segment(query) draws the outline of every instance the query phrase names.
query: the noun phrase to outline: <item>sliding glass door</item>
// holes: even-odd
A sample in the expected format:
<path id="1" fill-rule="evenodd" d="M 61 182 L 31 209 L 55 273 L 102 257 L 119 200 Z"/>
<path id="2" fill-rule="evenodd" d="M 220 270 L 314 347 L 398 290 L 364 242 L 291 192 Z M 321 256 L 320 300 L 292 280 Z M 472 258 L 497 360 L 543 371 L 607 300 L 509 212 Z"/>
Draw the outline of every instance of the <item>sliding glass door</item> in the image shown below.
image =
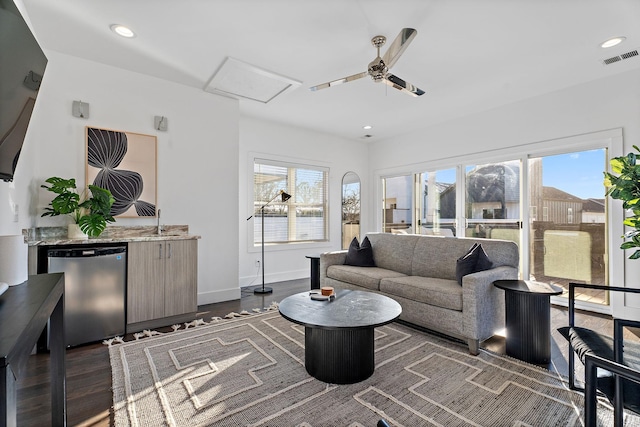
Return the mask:
<path id="1" fill-rule="evenodd" d="M 383 178 L 382 182 L 383 194 L 383 210 L 382 214 L 383 224 L 383 231 L 390 233 L 414 233 L 412 216 L 413 196 L 413 179 L 412 175 L 398 176 Z"/>
<path id="2" fill-rule="evenodd" d="M 417 174 L 416 198 L 418 224 L 417 233 L 422 234 L 452 236 L 456 235 L 456 200 L 457 196 L 456 189 L 456 168 L 439 170 Z"/>
<path id="3" fill-rule="evenodd" d="M 464 217 L 466 225 L 465 233 L 466 237 L 474 237 L 510 240 L 520 245 L 521 206 L 520 189 L 520 181 L 521 168 L 519 160 L 513 160 L 479 165 L 470 165 L 465 167 L 465 186 L 466 192 Z"/>
<path id="4" fill-rule="evenodd" d="M 536 280 L 559 285 L 568 290 L 568 282 L 574 282 L 609 285 L 608 267 L 607 220 L 602 171 L 606 169 L 606 149 L 599 149 L 529 158 L 529 180 L 530 217 L 529 224 L 530 242 L 529 255 L 530 277 Z M 582 290 L 578 298 L 583 301 L 600 304 L 608 304 L 608 292 Z"/>

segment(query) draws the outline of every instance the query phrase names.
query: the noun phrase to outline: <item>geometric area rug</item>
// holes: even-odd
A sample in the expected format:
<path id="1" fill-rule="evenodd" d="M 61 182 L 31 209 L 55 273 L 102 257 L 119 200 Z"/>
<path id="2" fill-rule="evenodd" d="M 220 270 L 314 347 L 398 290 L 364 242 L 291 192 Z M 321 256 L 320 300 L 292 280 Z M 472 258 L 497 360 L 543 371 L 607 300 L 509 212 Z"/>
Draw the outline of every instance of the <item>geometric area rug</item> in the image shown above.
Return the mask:
<path id="1" fill-rule="evenodd" d="M 113 380 L 115 426 L 336 426 L 365 427 L 374 426 L 381 417 L 394 426 L 582 426 L 583 394 L 569 390 L 565 379 L 545 369 L 485 351 L 471 357 L 466 346 L 396 323 L 386 325 L 375 329 L 375 372 L 371 377 L 357 384 L 343 385 L 326 384 L 308 375 L 304 366 L 304 327 L 288 321 L 275 310 L 205 323 L 198 326 L 109 346 Z M 611 405 L 603 401 L 598 406 L 599 425 L 613 425 Z M 627 416 L 625 425 L 640 425 L 638 417 Z"/>

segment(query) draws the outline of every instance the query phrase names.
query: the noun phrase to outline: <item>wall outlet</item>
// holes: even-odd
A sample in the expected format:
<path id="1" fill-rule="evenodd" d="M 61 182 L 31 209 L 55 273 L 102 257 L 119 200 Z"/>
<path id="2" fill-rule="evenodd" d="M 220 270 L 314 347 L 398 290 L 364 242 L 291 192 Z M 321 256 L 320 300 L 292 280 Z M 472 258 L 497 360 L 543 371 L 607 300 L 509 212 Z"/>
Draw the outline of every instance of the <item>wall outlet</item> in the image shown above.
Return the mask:
<path id="1" fill-rule="evenodd" d="M 256 259 L 255 261 L 255 265 L 256 267 L 260 267 L 261 260 L 260 259 Z"/>

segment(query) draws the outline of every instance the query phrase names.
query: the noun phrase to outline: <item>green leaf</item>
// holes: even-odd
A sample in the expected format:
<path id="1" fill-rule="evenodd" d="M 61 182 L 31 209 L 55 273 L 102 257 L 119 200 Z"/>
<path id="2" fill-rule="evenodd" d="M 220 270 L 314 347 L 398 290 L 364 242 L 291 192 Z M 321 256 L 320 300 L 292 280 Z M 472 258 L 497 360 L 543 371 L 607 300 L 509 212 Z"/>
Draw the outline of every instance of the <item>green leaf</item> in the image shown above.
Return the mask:
<path id="1" fill-rule="evenodd" d="M 629 259 L 636 259 L 640 258 L 640 250 L 636 250 L 630 257 L 629 255 Z"/>
<path id="2" fill-rule="evenodd" d="M 625 243 L 621 244 L 620 249 L 630 249 L 636 247 L 637 247 L 636 243 L 632 242 L 623 242 Z"/>
<path id="3" fill-rule="evenodd" d="M 617 173 L 621 173 L 623 169 L 624 165 L 623 162 L 620 157 L 615 157 L 617 158 L 612 158 L 610 162 L 611 166 L 613 172 Z"/>
<path id="4" fill-rule="evenodd" d="M 51 203 L 52 209 L 55 213 L 55 215 L 68 214 L 72 213 L 78 207 L 79 195 L 75 193 L 61 193 L 52 200 Z"/>
<path id="5" fill-rule="evenodd" d="M 44 181 L 52 185 L 49 187 L 42 185 L 41 187 L 48 189 L 48 190 L 57 194 L 61 194 L 76 189 L 75 179 L 65 179 L 57 177 L 52 177 Z"/>
<path id="6" fill-rule="evenodd" d="M 113 222 L 115 221 L 111 215 L 111 208 L 115 200 L 110 191 L 94 185 L 88 185 L 92 195 L 89 206 L 88 206 L 92 213 L 96 213 L 102 215 L 109 222 Z"/>
<path id="7" fill-rule="evenodd" d="M 107 225 L 107 222 L 104 217 L 99 214 L 89 214 L 91 215 L 86 215 L 81 218 L 78 223 L 80 227 L 80 229 L 90 237 L 97 237 L 103 232 Z"/>

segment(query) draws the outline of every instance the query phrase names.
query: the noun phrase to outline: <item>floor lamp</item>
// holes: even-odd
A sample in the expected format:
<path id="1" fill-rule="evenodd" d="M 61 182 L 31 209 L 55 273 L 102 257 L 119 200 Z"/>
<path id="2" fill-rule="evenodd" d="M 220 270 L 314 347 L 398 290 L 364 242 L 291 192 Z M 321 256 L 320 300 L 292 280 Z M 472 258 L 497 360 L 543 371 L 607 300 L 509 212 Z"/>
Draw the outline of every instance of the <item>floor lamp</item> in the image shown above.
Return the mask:
<path id="1" fill-rule="evenodd" d="M 264 257 L 264 208 L 268 205 L 273 201 L 279 196 L 281 196 L 281 201 L 285 202 L 292 197 L 281 189 L 273 198 L 266 203 L 260 207 L 262 227 L 261 228 L 261 257 L 262 279 L 262 287 L 253 289 L 255 294 L 267 294 L 273 291 L 271 287 L 265 287 L 265 280 Z M 248 218 L 247 217 L 247 221 L 254 217 L 255 213 Z"/>

